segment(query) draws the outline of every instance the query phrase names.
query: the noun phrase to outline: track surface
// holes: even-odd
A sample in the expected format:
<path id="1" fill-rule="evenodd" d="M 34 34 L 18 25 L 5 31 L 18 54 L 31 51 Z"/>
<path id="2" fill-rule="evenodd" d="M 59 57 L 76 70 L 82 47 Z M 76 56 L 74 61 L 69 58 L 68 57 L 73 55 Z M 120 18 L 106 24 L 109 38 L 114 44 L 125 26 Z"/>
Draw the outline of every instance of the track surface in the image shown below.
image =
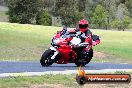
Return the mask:
<path id="1" fill-rule="evenodd" d="M 5 73 L 15 73 L 30 72 L 48 72 L 48 71 L 52 72 L 56 72 L 57 71 L 61 73 L 61 72 L 66 71 L 74 71 L 76 70 L 77 72 L 77 68 L 75 64 L 74 63 L 66 64 L 53 64 L 52 66 L 48 67 L 42 67 L 38 61 L 37 62 L 35 61 L 17 61 L 19 62 L 15 61 L 0 61 L 0 74 Z M 123 71 L 128 69 L 132 70 L 132 64 L 127 64 L 111 63 L 91 63 L 93 62 L 89 63 L 84 69 L 86 70 L 93 71 L 99 70 L 97 71 L 102 71 L 106 69 L 109 70 L 123 69 Z"/>

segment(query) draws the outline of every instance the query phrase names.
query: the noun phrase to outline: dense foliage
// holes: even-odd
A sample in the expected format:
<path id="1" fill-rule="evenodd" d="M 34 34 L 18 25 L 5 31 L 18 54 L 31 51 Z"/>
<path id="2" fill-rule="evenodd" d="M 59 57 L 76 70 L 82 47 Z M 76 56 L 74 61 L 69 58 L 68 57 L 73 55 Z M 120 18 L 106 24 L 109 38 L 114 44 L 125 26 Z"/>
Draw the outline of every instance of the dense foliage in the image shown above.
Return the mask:
<path id="1" fill-rule="evenodd" d="M 31 23 L 36 22 L 38 25 L 38 21 L 36 21 L 36 18 L 38 13 L 42 13 L 46 15 L 48 13 L 49 17 L 51 16 L 56 17 L 61 19 L 62 25 L 66 25 L 72 27 L 76 26 L 77 22 L 81 19 L 84 18 L 88 20 L 92 28 L 101 28 L 108 29 L 115 28 L 123 30 L 127 28 L 128 28 L 128 26 L 132 24 L 131 22 L 132 16 L 132 4 L 132 0 L 5 0 L 9 8 L 8 15 L 9 13 L 9 18 L 10 22 L 27 23 Z M 53 24 L 52 20 L 42 18 L 42 20 L 49 20 L 47 21 L 42 21 L 44 22 L 43 24 L 41 20 L 41 24 L 46 25 L 52 22 Z M 43 13 L 42 11 L 46 11 L 47 13 Z M 42 15 L 41 17 L 43 17 Z M 40 21 L 40 18 L 39 19 Z M 47 22 L 49 23 L 46 23 Z"/>
<path id="2" fill-rule="evenodd" d="M 9 21 L 12 22 L 23 23 L 24 24 L 28 23 L 28 24 L 32 23 L 32 20 L 33 22 L 35 15 L 36 17 L 36 13 L 38 12 L 39 5 L 38 4 L 38 0 L 6 0 L 7 4 L 9 8 L 8 15 L 9 13 Z"/>
<path id="3" fill-rule="evenodd" d="M 47 12 L 45 11 L 41 11 L 43 12 L 39 12 L 36 17 L 36 24 L 40 25 L 44 25 L 48 26 L 52 25 L 52 19 L 51 15 Z"/>

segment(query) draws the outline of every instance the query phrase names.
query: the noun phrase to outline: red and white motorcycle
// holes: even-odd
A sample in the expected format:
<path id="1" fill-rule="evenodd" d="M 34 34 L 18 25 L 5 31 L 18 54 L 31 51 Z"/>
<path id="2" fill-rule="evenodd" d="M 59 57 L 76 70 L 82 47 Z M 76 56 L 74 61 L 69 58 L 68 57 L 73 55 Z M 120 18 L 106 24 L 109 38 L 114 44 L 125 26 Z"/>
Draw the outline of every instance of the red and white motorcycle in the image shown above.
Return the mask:
<path id="1" fill-rule="evenodd" d="M 85 37 L 85 41 L 88 41 L 82 43 L 80 38 L 78 37 L 80 36 L 74 36 L 76 35 L 72 33 L 68 35 L 73 37 L 68 38 L 60 37 L 60 33 L 57 33 L 53 38 L 51 45 L 52 45 L 49 49 L 44 52 L 40 60 L 41 65 L 47 67 L 53 64 L 54 63 L 60 64 L 75 63 L 77 67 L 78 66 L 84 66 L 90 62 L 93 56 L 92 41 L 92 39 L 89 35 L 86 39 Z"/>

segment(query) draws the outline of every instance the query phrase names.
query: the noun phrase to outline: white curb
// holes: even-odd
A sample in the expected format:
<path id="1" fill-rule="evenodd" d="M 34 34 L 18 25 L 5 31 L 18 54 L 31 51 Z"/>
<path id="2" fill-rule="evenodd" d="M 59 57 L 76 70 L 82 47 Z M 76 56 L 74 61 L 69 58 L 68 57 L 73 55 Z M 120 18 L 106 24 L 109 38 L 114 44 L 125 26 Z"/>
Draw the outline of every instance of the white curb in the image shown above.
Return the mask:
<path id="1" fill-rule="evenodd" d="M 79 72 L 76 70 L 67 70 L 63 71 L 53 71 L 39 72 L 29 72 L 15 73 L 0 73 L 0 78 L 7 77 L 12 77 L 25 76 L 39 76 L 47 74 L 54 74 L 52 75 L 61 74 L 76 74 Z M 102 70 L 85 70 L 86 73 L 110 73 L 119 72 L 117 71 L 122 72 L 132 72 L 132 69 L 104 69 Z"/>

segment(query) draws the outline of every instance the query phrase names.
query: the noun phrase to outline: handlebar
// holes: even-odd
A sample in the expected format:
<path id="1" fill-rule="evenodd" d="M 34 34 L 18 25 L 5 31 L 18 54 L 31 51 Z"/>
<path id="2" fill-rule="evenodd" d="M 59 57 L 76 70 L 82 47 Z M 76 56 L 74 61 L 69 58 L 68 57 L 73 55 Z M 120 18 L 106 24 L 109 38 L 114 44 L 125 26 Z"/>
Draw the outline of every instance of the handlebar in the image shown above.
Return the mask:
<path id="1" fill-rule="evenodd" d="M 78 44 L 78 46 L 88 46 L 90 44 L 86 43 L 82 43 Z"/>
<path id="2" fill-rule="evenodd" d="M 73 49 L 81 49 L 85 48 L 90 44 L 86 43 L 81 43 L 77 45 L 72 45 Z"/>

